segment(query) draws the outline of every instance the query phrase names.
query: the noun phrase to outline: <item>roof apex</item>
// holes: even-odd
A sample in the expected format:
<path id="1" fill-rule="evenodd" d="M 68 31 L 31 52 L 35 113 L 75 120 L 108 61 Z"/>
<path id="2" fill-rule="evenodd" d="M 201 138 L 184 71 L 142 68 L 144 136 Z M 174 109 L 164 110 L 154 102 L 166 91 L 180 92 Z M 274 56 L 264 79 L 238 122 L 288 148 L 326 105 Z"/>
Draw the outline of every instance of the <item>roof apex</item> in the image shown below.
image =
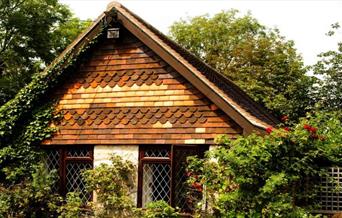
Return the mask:
<path id="1" fill-rule="evenodd" d="M 123 6 L 118 2 L 116 1 L 111 1 L 107 6 L 106 11 L 109 11 L 113 9 L 111 8 L 118 8 Z"/>

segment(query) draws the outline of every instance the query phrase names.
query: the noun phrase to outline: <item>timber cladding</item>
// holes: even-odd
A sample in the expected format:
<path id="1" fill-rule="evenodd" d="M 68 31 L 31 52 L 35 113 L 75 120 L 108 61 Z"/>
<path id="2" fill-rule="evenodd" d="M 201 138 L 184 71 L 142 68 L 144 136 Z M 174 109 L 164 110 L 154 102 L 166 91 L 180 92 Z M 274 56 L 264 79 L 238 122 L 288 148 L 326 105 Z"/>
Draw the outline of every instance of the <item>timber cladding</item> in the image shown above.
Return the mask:
<path id="1" fill-rule="evenodd" d="M 120 29 L 120 40 L 110 39 L 105 39 L 99 43 L 98 47 L 91 51 L 88 59 L 84 60 L 71 80 L 58 90 L 55 94 L 61 96 L 57 107 L 63 116 L 62 120 L 54 125 L 58 126 L 59 130 L 55 136 L 43 143 L 48 144 L 173 144 L 213 144 L 215 137 L 219 134 L 227 134 L 234 138 L 242 133 L 242 128 L 231 119 L 189 82 L 144 44 L 127 31 Z"/>

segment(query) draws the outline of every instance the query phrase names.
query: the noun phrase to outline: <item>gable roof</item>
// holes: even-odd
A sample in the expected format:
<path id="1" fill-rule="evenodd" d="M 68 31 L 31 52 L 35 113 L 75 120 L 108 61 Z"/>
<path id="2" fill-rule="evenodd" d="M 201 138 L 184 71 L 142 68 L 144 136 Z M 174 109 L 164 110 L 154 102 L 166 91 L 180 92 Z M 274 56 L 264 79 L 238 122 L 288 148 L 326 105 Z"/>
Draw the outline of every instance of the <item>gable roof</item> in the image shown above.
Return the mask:
<path id="1" fill-rule="evenodd" d="M 244 129 L 245 135 L 254 131 L 265 130 L 267 127 L 276 125 L 278 121 L 262 107 L 255 102 L 237 86 L 227 78 L 212 68 L 170 39 L 139 17 L 117 2 L 111 2 L 106 11 L 100 15 L 92 25 L 75 40 L 65 50 L 51 65 L 51 67 L 60 61 L 66 54 L 72 50 L 76 51 L 93 38 L 102 30 L 103 23 L 109 22 L 113 19 L 117 19 L 124 27 L 139 39 L 190 82 L 218 106 L 222 110 Z"/>

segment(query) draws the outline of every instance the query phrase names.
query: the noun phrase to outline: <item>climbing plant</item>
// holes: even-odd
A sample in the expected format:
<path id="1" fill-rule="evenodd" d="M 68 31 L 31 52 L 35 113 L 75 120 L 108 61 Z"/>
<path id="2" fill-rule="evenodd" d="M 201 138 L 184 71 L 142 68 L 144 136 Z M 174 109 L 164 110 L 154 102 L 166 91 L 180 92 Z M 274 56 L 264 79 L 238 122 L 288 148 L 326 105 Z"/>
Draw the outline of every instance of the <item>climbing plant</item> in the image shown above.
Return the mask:
<path id="1" fill-rule="evenodd" d="M 52 89 L 62 82 L 65 77 L 72 74 L 78 65 L 78 61 L 86 56 L 86 51 L 98 40 L 96 40 L 101 34 L 100 32 L 93 40 L 76 51 L 72 49 L 66 53 L 60 61 L 54 63 L 45 71 L 34 76 L 33 81 L 17 93 L 15 97 L 0 108 L 0 162 L 3 166 L 0 173 L 14 174 L 18 171 L 29 168 L 37 157 L 36 153 L 32 153 L 32 157 L 27 155 L 23 155 L 34 151 L 39 143 L 43 140 L 51 136 L 54 128 L 49 127 L 50 121 L 58 117 L 53 111 L 53 105 L 51 105 L 51 100 L 46 100 Z M 8 159 L 12 159 L 12 161 L 23 167 L 17 168 L 13 167 L 8 171 Z M 9 178 L 8 174 L 5 178 Z M 22 164 L 20 160 L 24 161 Z"/>
<path id="2" fill-rule="evenodd" d="M 90 51 L 103 35 L 103 30 L 106 26 L 102 25 L 99 33 L 90 40 L 80 46 L 68 50 L 57 60 L 50 65 L 46 70 L 35 75 L 30 83 L 18 92 L 15 97 L 0 108 L 0 185 L 1 189 L 0 196 L 0 205 L 4 205 L 4 208 L 18 208 L 18 216 L 35 216 L 34 210 L 38 208 L 47 211 L 46 206 L 54 203 L 52 197 L 51 202 L 41 203 L 38 196 L 34 205 L 29 206 L 33 210 L 26 210 L 25 207 L 16 207 L 21 200 L 20 196 L 36 196 L 37 193 L 44 193 L 48 196 L 47 186 L 40 186 L 32 188 L 36 182 L 34 175 L 38 165 L 42 163 L 42 158 L 44 154 L 39 148 L 42 141 L 50 137 L 57 129 L 50 125 L 53 121 L 58 123 L 59 115 L 55 108 L 55 102 L 59 99 L 54 99 L 52 92 L 75 72 L 81 61 L 86 58 Z M 44 173 L 40 175 L 44 178 Z M 7 217 L 11 214 L 5 214 Z M 48 182 L 46 185 L 52 184 Z"/>

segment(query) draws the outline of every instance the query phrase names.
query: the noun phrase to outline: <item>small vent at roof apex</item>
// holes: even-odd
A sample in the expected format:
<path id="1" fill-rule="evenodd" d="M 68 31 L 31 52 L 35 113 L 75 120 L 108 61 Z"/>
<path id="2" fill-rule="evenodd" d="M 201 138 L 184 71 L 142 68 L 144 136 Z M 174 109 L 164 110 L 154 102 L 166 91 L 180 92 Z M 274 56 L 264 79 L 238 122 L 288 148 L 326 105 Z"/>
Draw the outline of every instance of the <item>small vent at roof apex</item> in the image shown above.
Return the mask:
<path id="1" fill-rule="evenodd" d="M 117 39 L 118 39 L 120 35 L 120 29 L 118 28 L 109 28 L 107 31 L 107 38 L 109 39 L 114 39 L 112 38 Z"/>

